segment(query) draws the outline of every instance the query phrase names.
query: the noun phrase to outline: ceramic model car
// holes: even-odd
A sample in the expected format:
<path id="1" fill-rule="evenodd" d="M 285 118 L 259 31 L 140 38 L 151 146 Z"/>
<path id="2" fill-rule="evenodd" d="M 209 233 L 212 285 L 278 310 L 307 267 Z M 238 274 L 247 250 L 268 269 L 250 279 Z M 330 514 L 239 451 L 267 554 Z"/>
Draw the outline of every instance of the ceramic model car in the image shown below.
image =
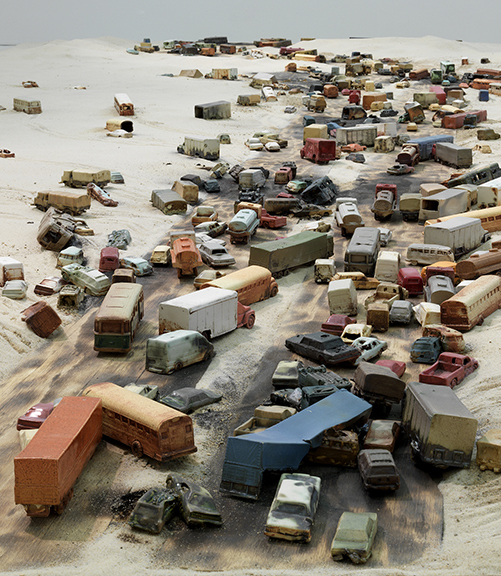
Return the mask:
<path id="1" fill-rule="evenodd" d="M 221 191 L 219 182 L 215 179 L 208 179 L 208 180 L 204 182 L 204 190 L 209 193 L 218 193 Z"/>
<path id="2" fill-rule="evenodd" d="M 289 192 L 296 194 L 300 193 L 307 188 L 308 184 L 307 182 L 299 180 L 291 180 L 287 185 L 286 183 L 285 189 Z"/>
<path id="3" fill-rule="evenodd" d="M 195 236 L 195 242 L 197 247 L 202 244 L 208 242 L 213 241 L 217 242 L 222 246 L 226 246 L 227 242 L 223 239 L 217 238 L 213 238 L 207 234 L 205 233 L 196 233 Z"/>
<path id="4" fill-rule="evenodd" d="M 204 233 L 209 236 L 213 238 L 219 236 L 225 232 L 228 227 L 227 222 L 211 221 L 206 221 L 208 222 L 203 222 L 195 226 L 194 230 L 196 234 L 200 233 Z"/>
<path id="5" fill-rule="evenodd" d="M 375 278 L 369 278 L 365 276 L 366 275 L 359 271 L 352 271 L 348 272 L 339 272 L 334 275 L 333 280 L 349 279 L 353 280 L 354 285 L 356 290 L 375 289 L 381 282 Z"/>
<path id="6" fill-rule="evenodd" d="M 320 218 L 332 215 L 332 209 L 325 208 L 314 204 L 305 204 L 297 208 L 293 208 L 291 211 L 294 216 L 300 218 L 311 218 L 320 219 Z"/>
<path id="7" fill-rule="evenodd" d="M 354 363 L 360 355 L 360 351 L 344 343 L 339 336 L 328 334 L 324 332 L 317 332 L 310 334 L 297 335 L 286 340 L 285 344 L 291 351 L 303 356 L 313 359 L 320 363 L 327 364 L 336 364 L 346 362 Z"/>
<path id="8" fill-rule="evenodd" d="M 2 290 L 2 296 L 7 297 L 11 299 L 21 299 L 25 298 L 28 286 L 28 283 L 24 280 L 10 280 L 4 283 Z"/>
<path id="9" fill-rule="evenodd" d="M 389 314 L 389 323 L 396 323 L 409 324 L 412 319 L 412 311 L 413 313 L 412 305 L 409 301 L 403 300 L 395 300 L 391 306 Z"/>
<path id="10" fill-rule="evenodd" d="M 195 278 L 193 283 L 196 290 L 200 289 L 202 285 L 208 282 L 222 277 L 226 275 L 226 273 L 218 270 L 207 269 L 209 270 L 204 270 Z"/>
<path id="11" fill-rule="evenodd" d="M 45 277 L 41 282 L 36 285 L 34 289 L 34 293 L 38 295 L 51 295 L 56 293 L 60 291 L 65 284 L 64 280 L 60 277 Z"/>
<path id="12" fill-rule="evenodd" d="M 361 323 L 353 323 L 346 326 L 341 335 L 341 339 L 346 343 L 350 344 L 358 338 L 362 336 L 366 337 L 371 335 L 373 328 L 372 326 L 367 324 Z"/>
<path id="13" fill-rule="evenodd" d="M 83 265 L 84 263 L 84 257 L 82 249 L 74 246 L 71 246 L 60 251 L 57 259 L 56 268 L 60 268 L 69 264 L 75 263 Z"/>
<path id="14" fill-rule="evenodd" d="M 284 360 L 279 362 L 272 376 L 272 384 L 276 390 L 286 388 L 294 388 L 299 386 L 299 368 L 304 366 L 301 361 L 288 361 Z"/>
<path id="15" fill-rule="evenodd" d="M 52 412 L 54 408 L 54 402 L 48 403 L 39 403 L 32 407 L 22 416 L 18 418 L 16 429 L 19 430 L 38 429 Z"/>
<path id="16" fill-rule="evenodd" d="M 391 241 L 392 235 L 392 231 L 387 228 L 379 227 L 380 235 L 380 243 L 382 247 L 385 247 Z"/>
<path id="17" fill-rule="evenodd" d="M 177 497 L 173 491 L 156 488 L 152 488 L 145 493 L 138 501 L 130 517 L 128 522 L 131 527 L 140 529 L 155 533 L 160 533 L 164 526 L 173 516 L 177 507 Z"/>
<path id="18" fill-rule="evenodd" d="M 234 257 L 229 254 L 226 248 L 216 241 L 212 241 L 201 244 L 198 248 L 203 262 L 208 265 L 215 267 L 222 266 L 231 266 L 236 262 Z"/>
<path id="19" fill-rule="evenodd" d="M 410 173 L 414 172 L 414 167 L 403 164 L 394 164 L 394 165 L 388 168 L 387 171 L 388 174 L 397 175 L 401 175 Z"/>
<path id="20" fill-rule="evenodd" d="M 361 353 L 354 363 L 356 365 L 363 361 L 367 361 L 380 355 L 388 346 L 386 341 L 378 340 L 377 338 L 367 337 L 359 337 L 352 343 L 352 347 L 356 349 Z"/>
<path id="21" fill-rule="evenodd" d="M 223 396 L 210 390 L 191 388 L 182 388 L 160 398 L 159 402 L 186 414 L 206 405 L 219 401 Z"/>
<path id="22" fill-rule="evenodd" d="M 304 474 L 285 474 L 281 476 L 275 497 L 270 508 L 264 532 L 269 537 L 294 541 L 310 542 L 311 538 L 311 530 L 319 499 L 321 483 L 321 478 Z"/>
<path id="23" fill-rule="evenodd" d="M 371 557 L 373 543 L 377 532 L 377 514 L 361 512 L 357 513 L 349 512 L 344 512 L 341 516 L 338 523 L 335 535 L 331 544 L 331 552 L 332 556 L 335 561 L 341 561 L 345 555 L 355 564 L 365 563 Z"/>
<path id="24" fill-rule="evenodd" d="M 395 445 L 399 435 L 401 426 L 401 422 L 392 420 L 373 420 L 368 422 L 369 428 L 364 440 L 363 449 L 380 449 L 387 450 L 391 453 L 394 451 Z"/>
<path id="25" fill-rule="evenodd" d="M 136 276 L 140 276 L 149 275 L 153 273 L 153 268 L 148 261 L 143 258 L 135 257 L 125 257 L 120 259 L 120 267 L 125 268 L 132 269 Z"/>
<path id="26" fill-rule="evenodd" d="M 136 283 L 136 278 L 134 270 L 130 269 L 120 268 L 113 271 L 112 276 L 112 283 L 126 282 L 131 283 Z"/>
<path id="27" fill-rule="evenodd" d="M 169 473 L 166 480 L 167 489 L 172 489 L 177 496 L 180 503 L 183 517 L 185 521 L 188 525 L 204 525 L 206 524 L 220 526 L 222 525 L 222 518 L 210 493 L 204 488 L 174 473 Z"/>
<path id="28" fill-rule="evenodd" d="M 155 385 L 149 385 L 145 384 L 141 385 L 138 385 L 134 383 L 131 383 L 123 387 L 135 393 L 153 400 L 157 400 L 158 397 L 159 387 Z"/>
<path id="29" fill-rule="evenodd" d="M 63 267 L 61 270 L 62 277 L 65 281 L 70 282 L 81 288 L 87 293 L 94 296 L 104 296 L 107 292 L 111 284 L 110 281 L 106 275 L 92 268 L 74 263 Z"/>
<path id="30" fill-rule="evenodd" d="M 195 226 L 203 222 L 210 221 L 217 221 L 218 217 L 218 214 L 216 210 L 213 206 L 203 205 L 197 207 L 194 214 L 191 219 L 192 225 Z"/>
<path id="31" fill-rule="evenodd" d="M 440 340 L 438 337 L 426 336 L 428 337 L 422 337 L 415 340 L 410 349 L 410 357 L 412 362 L 419 363 L 433 364 L 437 361 L 439 356 L 442 351 Z"/>
<path id="32" fill-rule="evenodd" d="M 362 449 L 358 455 L 358 467 L 365 489 L 371 491 L 396 491 L 400 486 L 400 477 L 391 453 L 385 449 Z"/>
<path id="33" fill-rule="evenodd" d="M 376 365 L 387 367 L 399 377 L 403 375 L 406 369 L 406 363 L 402 361 L 391 360 L 387 359 L 381 359 L 376 362 Z"/>

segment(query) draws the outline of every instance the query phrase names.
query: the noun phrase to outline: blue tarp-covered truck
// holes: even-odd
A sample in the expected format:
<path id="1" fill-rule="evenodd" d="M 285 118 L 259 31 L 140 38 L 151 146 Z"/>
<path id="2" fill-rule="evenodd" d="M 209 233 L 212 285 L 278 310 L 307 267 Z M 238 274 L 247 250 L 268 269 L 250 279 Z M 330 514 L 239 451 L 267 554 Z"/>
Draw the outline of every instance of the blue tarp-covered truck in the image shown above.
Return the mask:
<path id="1" fill-rule="evenodd" d="M 338 390 L 326 398 L 262 432 L 228 438 L 227 448 L 220 487 L 221 493 L 257 500 L 259 496 L 264 470 L 296 470 L 310 449 L 318 447 L 321 443 L 324 430 L 334 427 L 340 429 L 347 427 L 358 421 L 364 422 L 368 419 L 371 409 L 371 404 L 345 390 Z"/>

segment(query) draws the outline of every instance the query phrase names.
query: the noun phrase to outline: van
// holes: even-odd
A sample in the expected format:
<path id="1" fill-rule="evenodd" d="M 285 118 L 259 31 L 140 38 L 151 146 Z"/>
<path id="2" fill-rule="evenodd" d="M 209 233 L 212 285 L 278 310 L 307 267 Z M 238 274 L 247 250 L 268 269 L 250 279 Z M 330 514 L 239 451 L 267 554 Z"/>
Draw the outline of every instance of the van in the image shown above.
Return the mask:
<path id="1" fill-rule="evenodd" d="M 418 270 L 414 268 L 409 267 L 405 267 L 398 270 L 397 282 L 400 286 L 404 287 L 409 292 L 409 296 L 412 297 L 423 293 L 423 280 Z"/>
<path id="2" fill-rule="evenodd" d="M 165 333 L 153 338 L 148 339 L 146 347 L 146 369 L 151 372 L 162 374 L 170 374 L 175 371 L 179 370 L 186 366 L 209 359 L 213 355 L 214 347 L 203 335 L 196 331 L 190 330 L 175 330 L 177 331 Z"/>
<path id="3" fill-rule="evenodd" d="M 119 268 L 119 251 L 117 247 L 111 246 L 107 246 L 102 249 L 100 255 L 99 268 L 98 268 L 100 272 L 111 271 L 115 270 Z"/>
<path id="4" fill-rule="evenodd" d="M 34 206 L 40 210 L 45 211 L 51 206 L 64 212 L 68 212 L 74 216 L 81 215 L 83 212 L 91 207 L 91 199 L 87 192 L 61 191 L 54 192 L 52 191 L 44 191 L 38 192 L 34 200 Z"/>
<path id="5" fill-rule="evenodd" d="M 411 347 L 410 354 L 411 361 L 415 363 L 421 363 L 432 364 L 437 361 L 438 358 L 442 351 L 440 340 L 438 337 L 433 337 L 422 337 L 415 340 Z"/>
<path id="6" fill-rule="evenodd" d="M 429 244 L 413 243 L 408 246 L 406 260 L 408 261 L 414 266 L 418 264 L 424 265 L 428 265 L 440 260 L 454 262 L 454 255 L 452 249 L 448 246 L 433 244 Z"/>
<path id="7" fill-rule="evenodd" d="M 397 490 L 400 485 L 400 478 L 393 457 L 389 451 L 384 449 L 364 449 L 359 452 L 357 460 L 359 470 L 365 489 L 370 490 Z"/>
<path id="8" fill-rule="evenodd" d="M 115 94 L 114 101 L 115 110 L 116 109 L 120 116 L 134 115 L 134 107 L 130 99 L 127 94 L 123 93 Z"/>
<path id="9" fill-rule="evenodd" d="M 344 257 L 344 271 L 348 272 L 353 271 L 358 271 L 362 272 L 367 276 L 373 276 L 376 263 L 380 248 L 380 234 L 378 228 L 360 227 L 355 230 L 346 250 Z"/>
<path id="10" fill-rule="evenodd" d="M 353 280 L 348 279 L 346 280 L 334 280 L 329 283 L 328 290 L 328 298 L 330 314 L 345 314 L 349 316 L 357 316 L 357 294 Z"/>
<path id="11" fill-rule="evenodd" d="M 71 246 L 60 251 L 57 259 L 56 268 L 60 269 L 64 266 L 74 263 L 84 265 L 84 259 L 83 250 L 75 246 Z"/>
<path id="12" fill-rule="evenodd" d="M 435 304 L 428 302 L 422 302 L 413 308 L 414 314 L 416 319 L 419 324 L 423 327 L 429 324 L 441 324 L 441 312 L 440 305 Z"/>
<path id="13" fill-rule="evenodd" d="M 378 256 L 375 268 L 375 278 L 378 280 L 388 282 L 397 282 L 398 274 L 400 267 L 400 255 L 398 252 L 390 251 L 381 251 Z"/>

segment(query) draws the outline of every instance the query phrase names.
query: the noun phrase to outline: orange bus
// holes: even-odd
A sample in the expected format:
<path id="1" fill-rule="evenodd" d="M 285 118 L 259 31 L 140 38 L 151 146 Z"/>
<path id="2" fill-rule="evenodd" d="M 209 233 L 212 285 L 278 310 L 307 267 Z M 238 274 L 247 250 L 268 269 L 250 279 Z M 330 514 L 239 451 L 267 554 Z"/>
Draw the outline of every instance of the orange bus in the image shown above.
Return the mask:
<path id="1" fill-rule="evenodd" d="M 130 447 L 132 452 L 136 457 L 149 456 L 159 461 L 165 461 L 195 452 L 197 449 L 195 445 L 192 419 L 183 413 L 109 382 L 105 382 L 88 386 L 83 392 L 84 396 L 101 398 L 103 410 L 102 417 L 103 435 L 116 440 Z"/>

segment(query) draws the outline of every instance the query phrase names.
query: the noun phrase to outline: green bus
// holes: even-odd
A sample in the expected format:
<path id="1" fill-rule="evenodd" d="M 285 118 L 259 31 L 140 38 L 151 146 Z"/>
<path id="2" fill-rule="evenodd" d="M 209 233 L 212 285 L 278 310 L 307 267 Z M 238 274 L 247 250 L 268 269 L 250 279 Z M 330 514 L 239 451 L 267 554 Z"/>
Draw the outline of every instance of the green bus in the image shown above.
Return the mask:
<path id="1" fill-rule="evenodd" d="M 102 352 L 115 352 L 124 353 L 131 350 L 132 344 L 138 325 L 144 314 L 144 299 L 142 285 L 134 283 L 116 283 L 111 285 L 95 317 L 94 324 L 94 350 Z"/>

